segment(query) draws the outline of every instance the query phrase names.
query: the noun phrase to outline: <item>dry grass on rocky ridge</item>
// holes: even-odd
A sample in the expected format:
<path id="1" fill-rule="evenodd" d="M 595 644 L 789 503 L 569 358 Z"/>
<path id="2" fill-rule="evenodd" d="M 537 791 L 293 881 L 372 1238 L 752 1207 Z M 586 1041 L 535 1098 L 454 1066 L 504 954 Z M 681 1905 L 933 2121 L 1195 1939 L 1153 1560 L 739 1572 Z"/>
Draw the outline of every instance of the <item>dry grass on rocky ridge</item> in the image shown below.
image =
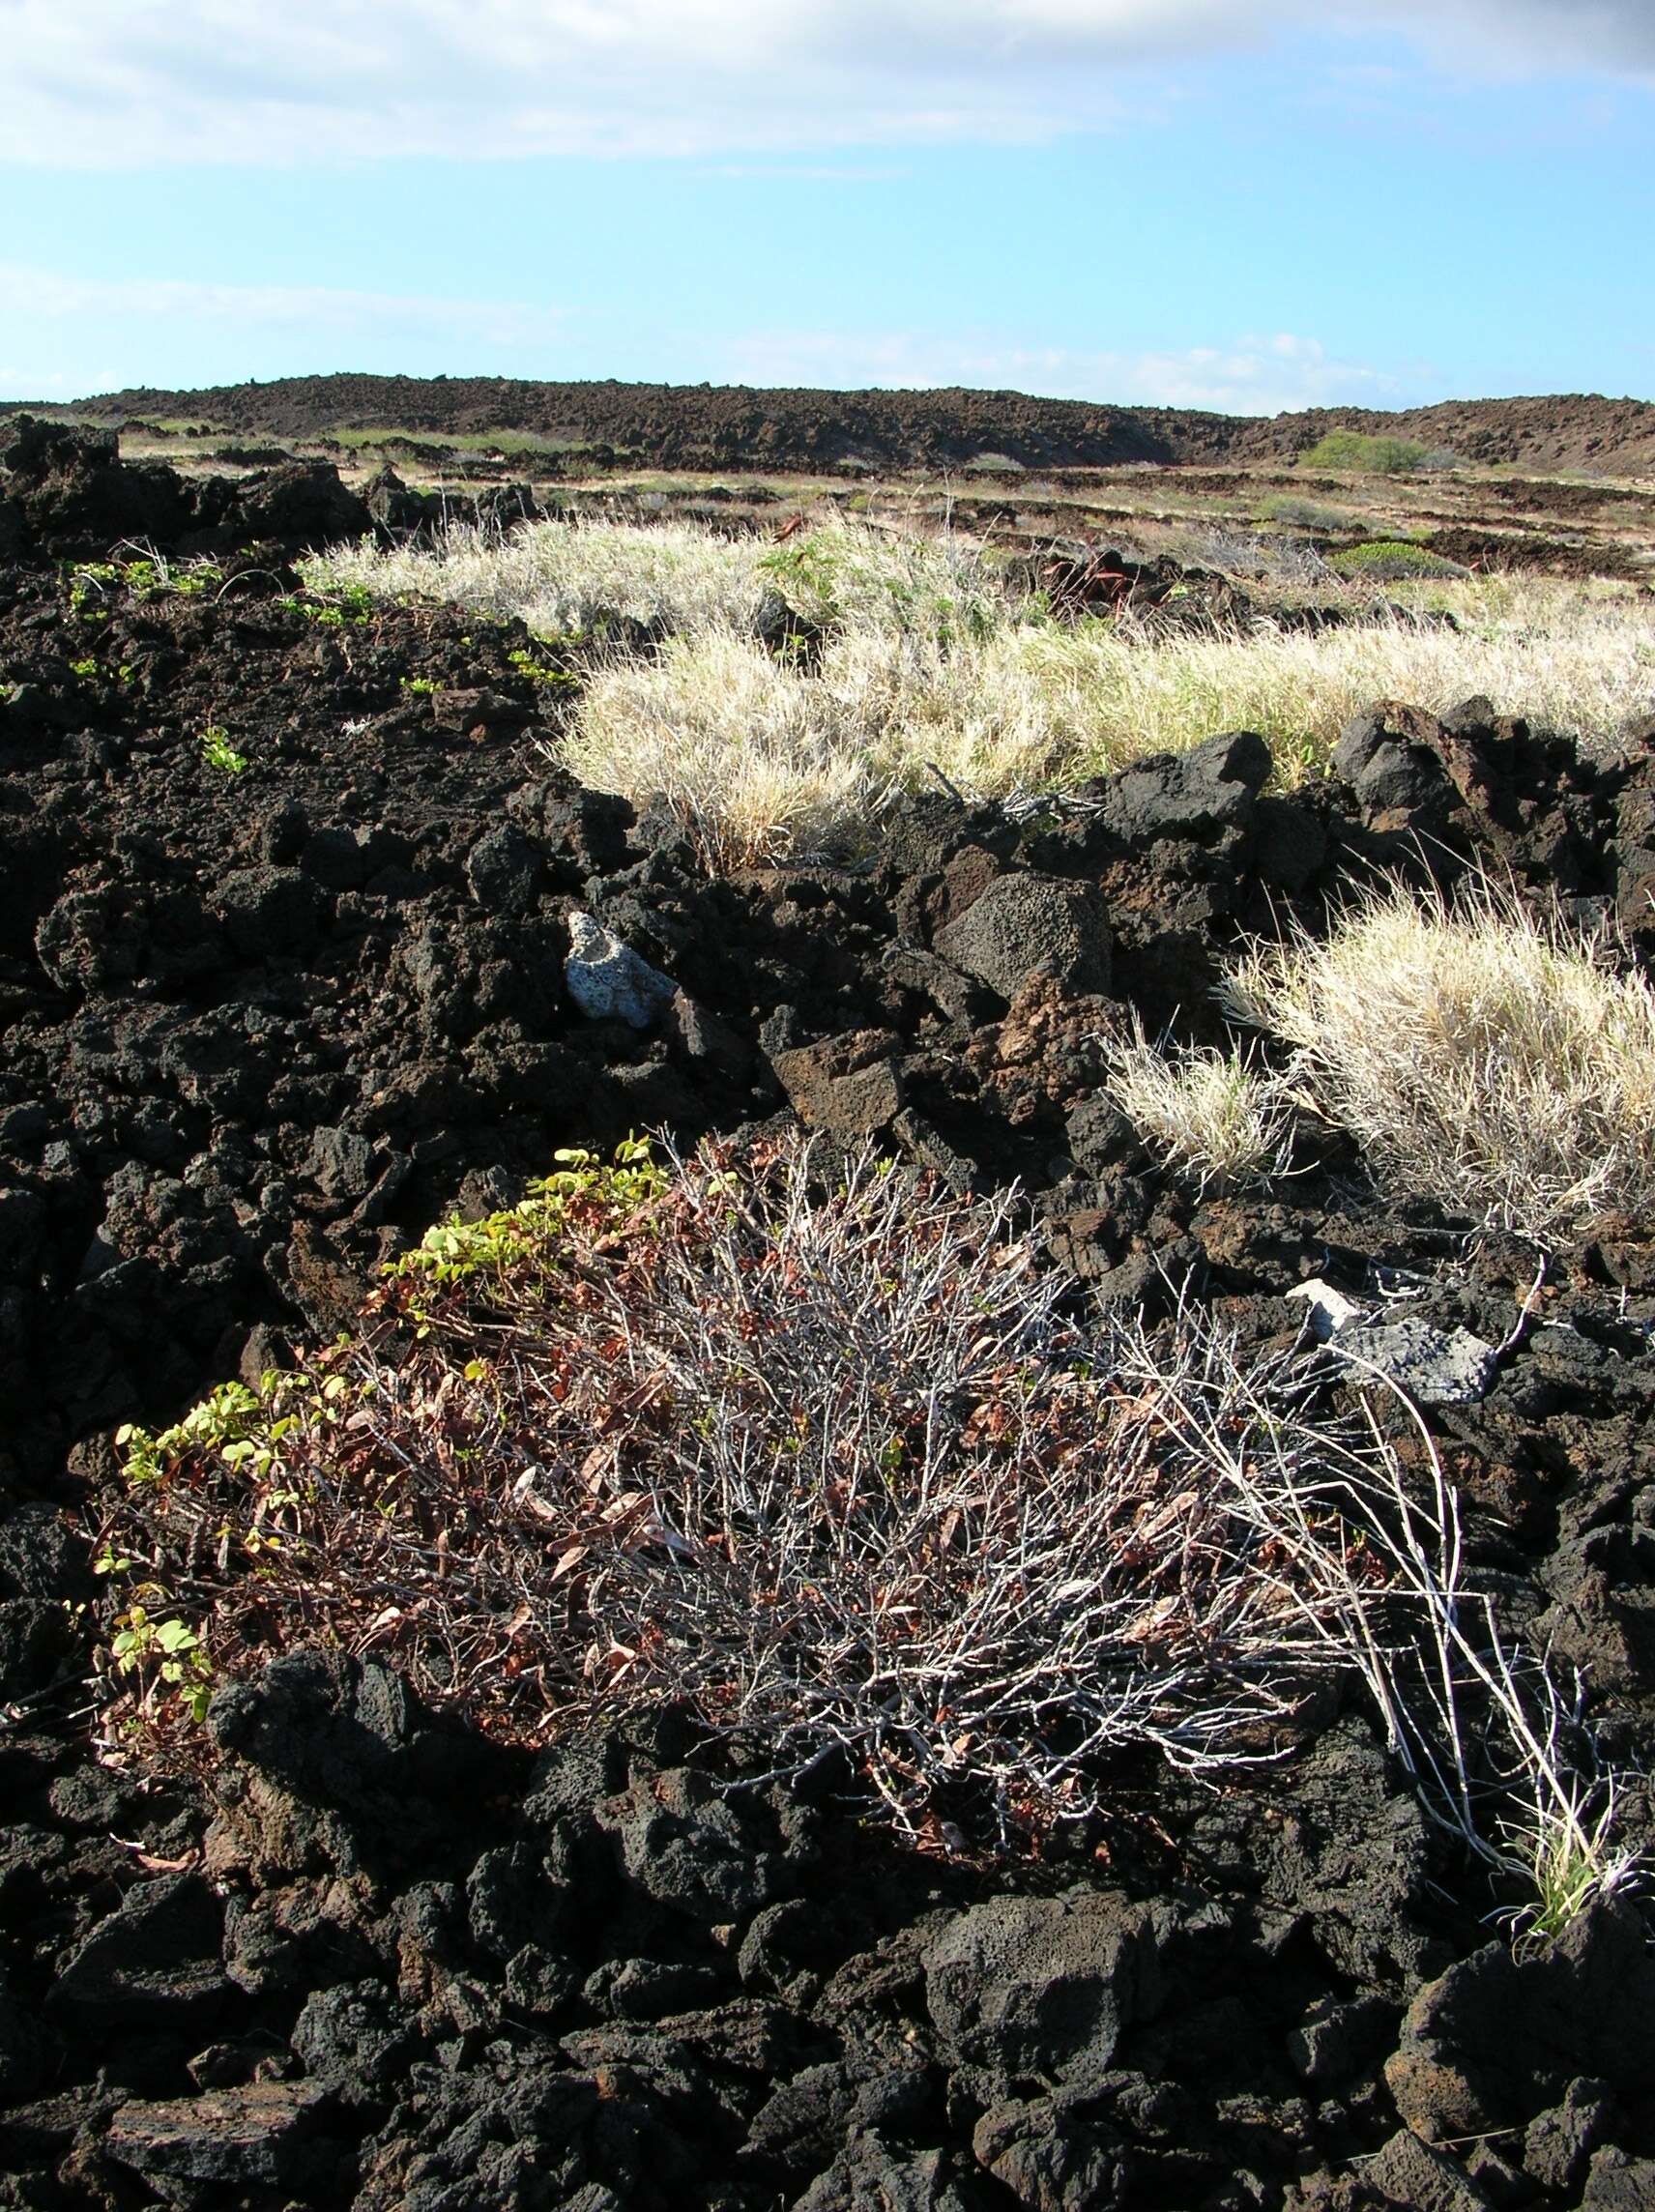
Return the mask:
<path id="1" fill-rule="evenodd" d="M 1007 611 L 992 570 L 973 548 L 951 537 L 881 529 L 834 517 L 785 542 L 679 519 L 645 525 L 590 520 L 537 521 L 510 528 L 453 522 L 433 545 L 378 546 L 371 539 L 303 559 L 298 568 L 308 588 L 320 594 L 357 587 L 381 599 L 421 598 L 459 606 L 490 618 L 517 617 L 544 637 L 594 633 L 618 623 L 688 638 L 729 629 L 750 637 L 766 604 L 785 601 L 806 622 L 859 622 L 889 628 L 965 616 L 983 626 Z"/>
<path id="2" fill-rule="evenodd" d="M 1609 742 L 1637 705 L 1655 694 L 1655 606 L 1550 586 L 1515 596 L 1502 586 L 1479 620 L 1457 630 L 1396 612 L 1312 633 L 1263 624 L 1241 632 L 1147 633 L 1126 625 L 1002 623 L 979 634 L 905 633 L 862 623 L 843 628 L 809 671 L 782 665 L 756 642 L 720 628 L 671 640 L 658 657 L 612 665 L 591 681 L 564 742 L 566 761 L 583 781 L 637 799 L 664 791 L 719 859 L 742 859 L 867 829 L 891 792 L 923 784 L 935 765 L 959 787 L 995 798 L 1019 789 L 1064 789 L 1155 752 L 1181 751 L 1225 729 L 1255 729 L 1270 741 L 1284 784 L 1322 769 L 1345 723 L 1375 697 L 1402 697 L 1439 713 L 1474 693 L 1596 742 Z"/>
<path id="3" fill-rule="evenodd" d="M 666 642 L 650 655 L 604 650 L 559 742 L 567 765 L 589 785 L 641 800 L 664 792 L 716 861 L 728 865 L 865 834 L 893 791 L 920 786 L 937 768 L 958 786 L 991 798 L 1029 788 L 1063 789 L 1154 752 L 1183 750 L 1223 729 L 1254 729 L 1269 739 L 1285 784 L 1321 770 L 1345 722 L 1376 697 L 1401 698 L 1438 713 L 1474 694 L 1594 745 L 1611 742 L 1629 715 L 1655 699 L 1655 602 L 1647 593 L 1505 576 L 1414 590 L 1418 614 L 1330 582 L 1323 593 L 1357 619 L 1316 630 L 1262 619 L 1244 629 L 1155 629 L 1125 621 L 1060 626 L 1000 588 L 992 564 L 962 541 L 829 522 L 782 546 L 681 523 L 653 528 L 541 522 L 506 535 L 456 530 L 435 550 L 343 548 L 305 566 L 310 588 L 446 598 L 488 616 L 520 616 L 544 634 L 598 631 L 607 618 L 644 625 Z M 778 655 L 755 634 L 761 607 L 784 597 L 798 619 L 827 630 L 819 656 Z"/>

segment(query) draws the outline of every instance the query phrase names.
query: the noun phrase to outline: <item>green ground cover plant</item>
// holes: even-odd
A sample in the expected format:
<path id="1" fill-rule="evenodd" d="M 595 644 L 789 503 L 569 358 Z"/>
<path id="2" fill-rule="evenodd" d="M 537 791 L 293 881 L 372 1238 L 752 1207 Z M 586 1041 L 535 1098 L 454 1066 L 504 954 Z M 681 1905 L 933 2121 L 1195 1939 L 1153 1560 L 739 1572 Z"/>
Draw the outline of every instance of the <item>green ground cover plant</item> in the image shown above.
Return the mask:
<path id="1" fill-rule="evenodd" d="M 1391 583 L 1413 579 L 1462 577 L 1469 573 L 1464 567 L 1432 552 L 1429 547 L 1409 539 L 1385 538 L 1342 548 L 1328 554 L 1328 566 L 1341 575 L 1376 583 Z"/>
<path id="2" fill-rule="evenodd" d="M 205 558 L 177 564 L 153 548 L 131 549 L 126 557 L 74 565 L 69 571 L 68 591 L 72 610 L 84 616 L 104 613 L 108 601 L 123 592 L 142 600 L 175 597 L 184 598 L 196 597 L 223 587 L 224 575 L 220 566 Z"/>
<path id="3" fill-rule="evenodd" d="M 219 725 L 209 725 L 201 732 L 199 743 L 202 760 L 207 767 L 225 774 L 238 775 L 247 770 L 250 764 L 248 757 L 234 746 L 225 728 Z"/>

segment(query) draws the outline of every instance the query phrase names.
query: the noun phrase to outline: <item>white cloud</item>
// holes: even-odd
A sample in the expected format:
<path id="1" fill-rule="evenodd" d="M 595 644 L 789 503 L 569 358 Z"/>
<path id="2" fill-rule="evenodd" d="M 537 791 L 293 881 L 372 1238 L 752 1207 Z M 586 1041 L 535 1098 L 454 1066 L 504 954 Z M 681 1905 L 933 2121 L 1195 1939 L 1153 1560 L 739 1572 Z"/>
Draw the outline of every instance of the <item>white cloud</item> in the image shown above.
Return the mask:
<path id="1" fill-rule="evenodd" d="M 566 335 L 568 320 L 560 310 L 520 305 L 313 287 L 249 286 L 166 279 L 91 279 L 0 262 L 0 313 L 37 323 L 117 318 L 127 327 L 147 324 L 176 329 L 313 333 L 322 337 L 464 337 L 469 347 L 545 344 Z"/>
<path id="2" fill-rule="evenodd" d="M 1399 404 L 1399 380 L 1372 368 L 1329 358 L 1321 342 L 1289 334 L 1243 337 L 1225 347 L 1127 351 L 1014 347 L 988 340 L 923 338 L 901 335 L 858 336 L 777 332 L 737 339 L 727 350 L 730 373 L 754 383 L 856 389 L 865 387 L 1005 389 L 1109 403 L 1180 406 L 1261 416 L 1322 405 L 1363 404 L 1380 407 Z"/>
<path id="3" fill-rule="evenodd" d="M 0 262 L 0 323 L 31 334 L 39 352 L 33 367 L 0 366 L 0 389 L 80 395 L 132 382 L 173 382 L 165 362 L 230 350 L 239 359 L 249 335 L 286 362 L 266 374 L 334 364 L 344 355 L 410 366 L 407 355 L 422 348 L 450 366 L 456 337 L 469 353 L 524 354 L 518 374 L 557 373 L 547 357 L 590 337 L 581 315 L 533 305 L 314 287 L 255 286 L 145 278 L 101 279 Z M 1013 389 L 1048 396 L 1264 414 L 1325 404 L 1399 404 L 1399 379 L 1331 356 L 1319 340 L 1290 334 L 1242 337 L 1227 345 L 1118 351 L 1017 345 L 992 335 L 939 335 L 773 331 L 727 335 L 704 330 L 665 340 L 694 373 L 719 381 L 830 387 Z M 124 367 L 93 372 L 109 349 L 111 331 L 117 331 Z M 82 354 L 82 374 L 57 364 L 71 346 Z"/>
<path id="4" fill-rule="evenodd" d="M 25 393 L 31 397 L 55 397 L 69 398 L 80 395 L 73 378 L 64 371 L 43 371 L 37 368 L 20 367 L 10 363 L 0 362 L 0 393 Z"/>
<path id="5" fill-rule="evenodd" d="M 1400 29 L 1418 37 L 1428 49 L 1461 67 L 1488 74 L 1508 72 L 1566 74 L 1600 73 L 1647 81 L 1655 80 L 1655 11 L 1648 0 L 1362 0 L 1350 14 L 1377 26 Z"/>
<path id="6" fill-rule="evenodd" d="M 1291 31 L 1396 30 L 1460 66 L 1655 76 L 1655 13 L 1647 0 L 1357 0 L 1331 19 L 1322 0 L 0 0 L 0 160 L 52 166 L 127 166 L 184 160 L 273 163 L 425 155 L 477 159 L 548 153 L 714 157 L 951 141 L 1032 141 L 1105 125 L 1147 97 L 1136 69 L 1263 44 Z"/>

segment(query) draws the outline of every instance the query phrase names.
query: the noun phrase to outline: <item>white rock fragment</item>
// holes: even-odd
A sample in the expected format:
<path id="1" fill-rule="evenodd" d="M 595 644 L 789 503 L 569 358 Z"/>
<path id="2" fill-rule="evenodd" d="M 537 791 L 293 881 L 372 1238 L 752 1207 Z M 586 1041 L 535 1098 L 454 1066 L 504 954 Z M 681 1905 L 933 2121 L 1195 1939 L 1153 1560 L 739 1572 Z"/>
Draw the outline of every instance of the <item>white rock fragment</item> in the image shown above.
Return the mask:
<path id="1" fill-rule="evenodd" d="M 1324 1280 L 1316 1277 L 1295 1287 L 1283 1295 L 1290 1299 L 1303 1299 L 1307 1302 L 1309 1324 L 1318 1340 L 1324 1343 L 1350 1322 L 1360 1319 L 1364 1309 Z"/>
<path id="2" fill-rule="evenodd" d="M 638 1031 L 650 1028 L 675 997 L 677 986 L 584 910 L 572 910 L 567 918 L 571 949 L 564 973 L 570 999 L 591 1019 L 620 1019 Z"/>
<path id="3" fill-rule="evenodd" d="M 1494 1347 L 1463 1327 L 1443 1331 L 1415 1317 L 1390 1323 L 1354 1325 L 1341 1330 L 1334 1350 L 1373 1364 L 1420 1405 L 1447 1406 L 1473 1403 L 1485 1397 L 1498 1370 L 1498 1354 Z"/>

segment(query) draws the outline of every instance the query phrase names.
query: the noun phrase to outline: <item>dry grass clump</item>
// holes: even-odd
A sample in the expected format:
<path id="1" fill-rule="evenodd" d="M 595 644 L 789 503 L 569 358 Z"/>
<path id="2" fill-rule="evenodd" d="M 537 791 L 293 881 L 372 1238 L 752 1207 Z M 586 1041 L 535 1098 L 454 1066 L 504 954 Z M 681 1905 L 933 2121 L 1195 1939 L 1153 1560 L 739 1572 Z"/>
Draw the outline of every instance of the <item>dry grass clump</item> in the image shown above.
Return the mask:
<path id="1" fill-rule="evenodd" d="M 644 801 L 657 794 L 665 797 L 711 865 L 729 868 L 811 848 L 875 818 L 889 795 L 867 739 L 829 680 L 792 675 L 761 647 L 733 629 L 718 628 L 689 639 L 671 638 L 654 658 L 615 665 L 592 678 L 556 756 L 584 785 Z"/>
<path id="2" fill-rule="evenodd" d="M 512 529 L 451 521 L 432 546 L 411 543 L 383 547 L 370 538 L 303 559 L 296 567 L 305 588 L 319 595 L 358 589 L 380 600 L 431 599 L 499 619 L 521 618 L 533 631 L 550 637 L 590 631 L 618 620 L 654 629 L 684 631 L 723 623 L 750 628 L 769 588 L 759 562 L 768 548 L 758 538 L 726 538 L 699 525 L 672 521 L 647 526 L 576 520 L 528 523 Z"/>
<path id="3" fill-rule="evenodd" d="M 1404 698 L 1437 713 L 1480 691 L 1499 708 L 1596 743 L 1611 739 L 1639 701 L 1655 698 L 1655 608 L 1646 597 L 1591 596 L 1576 588 L 1501 579 L 1495 585 L 1438 586 L 1433 602 L 1456 613 L 1458 630 L 1399 610 L 1376 610 L 1370 619 L 1312 632 L 1261 624 L 1248 630 L 1138 639 L 1125 629 L 1080 632 L 1074 650 L 1088 659 L 1096 747 L 1086 772 L 1097 772 L 1147 752 L 1183 749 L 1223 729 L 1255 729 L 1271 741 L 1285 782 L 1323 766 L 1340 732 L 1352 715 L 1379 697 Z"/>
<path id="4" fill-rule="evenodd" d="M 1321 941 L 1300 930 L 1280 946 L 1254 947 L 1223 988 L 1227 1010 L 1294 1046 L 1300 1075 L 1356 1138 L 1378 1175 L 1410 1193 L 1434 1195 L 1487 1220 L 1543 1238 L 1557 1236 L 1600 1208 L 1641 1211 L 1655 1202 L 1655 991 L 1641 974 L 1617 972 L 1606 947 L 1482 880 L 1452 905 L 1398 887 L 1377 888 L 1347 907 Z"/>
<path id="5" fill-rule="evenodd" d="M 991 796 L 1077 780 L 1094 729 L 1086 670 L 1061 630 L 999 630 L 977 639 L 944 639 L 932 630 L 905 632 L 857 622 L 828 641 L 811 670 L 793 669 L 748 639 L 725 629 L 670 641 L 654 658 L 615 664 L 592 679 L 559 745 L 559 757 L 584 783 L 641 800 L 663 793 L 716 864 L 732 865 L 867 834 L 896 793 L 924 785 L 938 768 L 957 786 Z"/>
<path id="6" fill-rule="evenodd" d="M 1190 1047 L 1163 1052 L 1150 1043 L 1136 1013 L 1128 1034 L 1109 1039 L 1105 1087 L 1141 1134 L 1176 1172 L 1195 1181 L 1201 1194 L 1218 1194 L 1287 1172 L 1292 1156 L 1292 1108 L 1283 1077 L 1252 1064 L 1236 1051 Z"/>

